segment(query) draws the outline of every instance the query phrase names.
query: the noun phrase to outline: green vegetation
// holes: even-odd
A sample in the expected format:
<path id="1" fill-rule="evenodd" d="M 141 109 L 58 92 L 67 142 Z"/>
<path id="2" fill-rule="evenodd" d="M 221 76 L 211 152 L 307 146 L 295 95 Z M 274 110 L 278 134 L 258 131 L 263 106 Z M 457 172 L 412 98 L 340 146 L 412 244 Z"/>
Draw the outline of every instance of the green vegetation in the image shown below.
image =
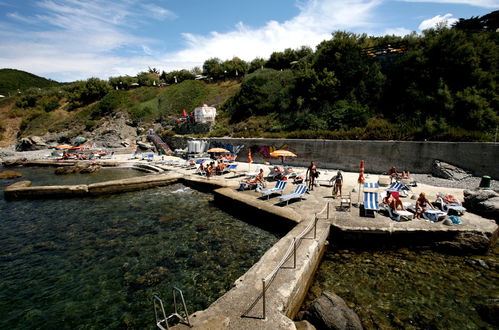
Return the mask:
<path id="1" fill-rule="evenodd" d="M 0 94 L 7 96 L 10 94 L 14 94 L 20 91 L 24 91 L 30 88 L 44 88 L 60 86 L 58 82 L 40 77 L 30 73 L 18 70 L 12 69 L 0 69 Z"/>
<path id="2" fill-rule="evenodd" d="M 498 91 L 499 47 L 499 10 L 482 17 L 462 19 L 451 28 L 440 28 L 428 30 L 419 35 L 372 37 L 345 32 L 334 32 L 330 40 L 322 41 L 315 50 L 305 47 L 273 53 L 268 60 L 257 58 L 248 63 L 238 58 L 223 61 L 217 58 L 207 59 L 202 68 L 161 72 L 153 68 L 134 77 L 124 76 L 110 78 L 108 82 L 93 78 L 60 87 L 27 89 L 15 97 L 16 106 L 9 115 L 23 117 L 20 135 L 65 128 L 93 129 L 102 118 L 118 112 L 126 112 L 135 124 L 145 126 L 156 121 L 171 129 L 184 110 L 189 113 L 196 107 L 206 103 L 218 108 L 217 121 L 208 136 L 356 139 L 476 141 L 492 141 L 499 124 L 499 95 Z M 175 132 L 202 132 L 188 127 Z"/>

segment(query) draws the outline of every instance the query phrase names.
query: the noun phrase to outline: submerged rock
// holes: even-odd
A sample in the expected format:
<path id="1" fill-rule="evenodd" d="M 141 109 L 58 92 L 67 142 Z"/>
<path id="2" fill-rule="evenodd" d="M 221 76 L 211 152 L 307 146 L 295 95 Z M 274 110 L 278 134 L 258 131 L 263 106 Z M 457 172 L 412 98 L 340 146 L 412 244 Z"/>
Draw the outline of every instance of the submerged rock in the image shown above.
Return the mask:
<path id="1" fill-rule="evenodd" d="M 320 297 L 314 300 L 304 314 L 304 318 L 312 323 L 317 329 L 362 329 L 362 325 L 358 316 L 353 310 L 348 307 L 343 299 L 335 294 L 330 292 L 324 292 Z"/>
<path id="2" fill-rule="evenodd" d="M 22 174 L 14 171 L 7 170 L 7 171 L 0 172 L 0 179 L 9 179 L 22 177 Z"/>

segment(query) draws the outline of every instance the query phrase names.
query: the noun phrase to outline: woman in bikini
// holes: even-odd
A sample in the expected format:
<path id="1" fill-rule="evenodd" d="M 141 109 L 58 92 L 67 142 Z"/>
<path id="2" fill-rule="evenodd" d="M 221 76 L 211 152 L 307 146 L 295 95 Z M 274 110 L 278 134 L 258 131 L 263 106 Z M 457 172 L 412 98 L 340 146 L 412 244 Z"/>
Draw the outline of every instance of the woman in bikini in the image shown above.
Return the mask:
<path id="1" fill-rule="evenodd" d="M 416 218 L 419 219 L 420 219 L 420 217 L 426 210 L 429 206 L 432 209 L 434 209 L 434 207 L 429 201 L 426 197 L 424 192 L 421 192 L 416 202 Z"/>

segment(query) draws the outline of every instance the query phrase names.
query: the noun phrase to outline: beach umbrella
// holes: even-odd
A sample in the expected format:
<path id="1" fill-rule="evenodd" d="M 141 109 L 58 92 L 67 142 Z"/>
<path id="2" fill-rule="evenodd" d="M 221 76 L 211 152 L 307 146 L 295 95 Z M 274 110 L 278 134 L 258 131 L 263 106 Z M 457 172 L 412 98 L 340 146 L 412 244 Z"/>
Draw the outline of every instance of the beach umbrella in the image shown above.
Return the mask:
<path id="1" fill-rule="evenodd" d="M 280 150 L 276 150 L 270 153 L 270 156 L 275 157 L 280 157 L 281 159 L 281 163 L 284 163 L 285 158 L 288 157 L 297 157 L 297 155 L 290 151 L 281 149 Z"/>
<path id="2" fill-rule="evenodd" d="M 230 151 L 226 149 L 222 148 L 212 148 L 208 150 L 207 151 L 207 152 L 212 153 L 230 153 Z"/>
<path id="3" fill-rule="evenodd" d="M 56 146 L 56 149 L 67 149 L 72 148 L 72 146 L 67 144 L 62 145 Z"/>
<path id="4" fill-rule="evenodd" d="M 274 157 L 297 157 L 297 155 L 290 151 L 281 149 L 282 150 L 276 150 L 270 153 L 271 156 Z"/>
<path id="5" fill-rule="evenodd" d="M 248 148 L 248 158 L 249 168 L 251 168 L 251 164 L 253 161 L 252 157 L 251 148 Z"/>

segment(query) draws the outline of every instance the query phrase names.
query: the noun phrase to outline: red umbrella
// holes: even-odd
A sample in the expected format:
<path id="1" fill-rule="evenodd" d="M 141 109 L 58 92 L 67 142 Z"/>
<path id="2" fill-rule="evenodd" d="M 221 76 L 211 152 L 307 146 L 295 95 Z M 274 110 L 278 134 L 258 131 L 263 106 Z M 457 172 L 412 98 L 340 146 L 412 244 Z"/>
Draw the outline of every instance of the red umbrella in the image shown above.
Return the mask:
<path id="1" fill-rule="evenodd" d="M 360 166 L 359 176 L 358 181 L 359 184 L 363 184 L 365 182 L 364 173 L 364 169 L 365 165 L 364 160 L 362 160 Z"/>

